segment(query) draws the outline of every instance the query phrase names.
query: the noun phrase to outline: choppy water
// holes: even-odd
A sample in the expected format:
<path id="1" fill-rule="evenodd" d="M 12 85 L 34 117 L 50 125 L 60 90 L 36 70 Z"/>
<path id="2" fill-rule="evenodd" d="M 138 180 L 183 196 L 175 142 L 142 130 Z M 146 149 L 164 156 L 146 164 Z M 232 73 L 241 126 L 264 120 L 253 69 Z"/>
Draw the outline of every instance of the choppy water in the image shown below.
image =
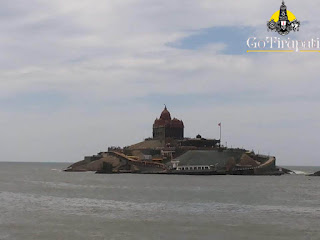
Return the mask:
<path id="1" fill-rule="evenodd" d="M 58 171 L 69 164 L 47 163 L 0 163 L 0 240 L 9 239 L 117 239 L 121 240 L 132 239 L 146 240 L 155 239 L 252 239 L 300 239 L 320 239 L 320 177 L 308 177 L 300 175 L 292 175 L 277 177 L 239 176 L 197 176 L 133 175 L 129 174 L 115 175 L 96 175 L 92 173 L 67 173 Z M 294 170 L 314 172 L 320 168 L 301 168 L 295 167 Z"/>

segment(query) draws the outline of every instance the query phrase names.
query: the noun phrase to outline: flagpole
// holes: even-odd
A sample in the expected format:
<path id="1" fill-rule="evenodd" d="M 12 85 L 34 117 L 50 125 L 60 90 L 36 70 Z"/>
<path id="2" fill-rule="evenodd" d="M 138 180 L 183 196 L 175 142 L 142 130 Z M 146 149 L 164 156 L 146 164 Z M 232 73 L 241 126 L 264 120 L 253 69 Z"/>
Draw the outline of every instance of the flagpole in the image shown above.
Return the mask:
<path id="1" fill-rule="evenodd" d="M 219 147 L 221 147 L 221 122 L 219 123 L 220 131 L 220 140 Z"/>
<path id="2" fill-rule="evenodd" d="M 222 129 L 221 124 L 220 122 L 220 148 L 221 146 L 221 139 L 222 141 L 221 136 L 221 127 Z"/>

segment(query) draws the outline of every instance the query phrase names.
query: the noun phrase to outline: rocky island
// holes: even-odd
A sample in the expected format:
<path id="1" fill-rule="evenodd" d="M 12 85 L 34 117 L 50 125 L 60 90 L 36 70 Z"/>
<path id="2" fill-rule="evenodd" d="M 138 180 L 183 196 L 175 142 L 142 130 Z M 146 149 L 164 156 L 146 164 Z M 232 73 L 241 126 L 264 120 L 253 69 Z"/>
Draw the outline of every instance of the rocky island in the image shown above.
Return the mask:
<path id="1" fill-rule="evenodd" d="M 117 147 L 109 147 L 108 151 L 85 157 L 84 160 L 77 162 L 68 167 L 65 171 L 74 172 L 93 171 L 97 173 L 130 173 L 153 174 L 171 174 L 194 175 L 223 175 L 227 174 L 236 175 L 280 175 L 285 173 L 282 169 L 276 166 L 276 158 L 273 156 L 261 155 L 245 149 L 235 148 L 228 148 L 221 145 L 221 141 L 216 139 L 208 139 L 198 135 L 194 138 L 184 138 L 184 122 L 175 118 L 171 119 L 171 115 L 165 106 L 159 118 L 156 118 L 153 124 L 153 131 L 152 138 L 145 139 L 144 141 L 123 148 Z"/>

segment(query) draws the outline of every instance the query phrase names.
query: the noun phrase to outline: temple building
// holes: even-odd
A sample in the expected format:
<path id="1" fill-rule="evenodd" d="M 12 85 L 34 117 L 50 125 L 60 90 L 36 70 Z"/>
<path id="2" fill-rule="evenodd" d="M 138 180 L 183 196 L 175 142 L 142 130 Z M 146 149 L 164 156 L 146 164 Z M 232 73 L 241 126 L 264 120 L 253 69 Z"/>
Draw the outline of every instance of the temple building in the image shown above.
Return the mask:
<path id="1" fill-rule="evenodd" d="M 153 126 L 153 138 L 156 139 L 165 139 L 169 138 L 176 139 L 183 139 L 184 137 L 184 125 L 182 120 L 179 120 L 175 118 L 172 119 L 170 114 L 165 105 L 165 107 L 161 114 L 159 120 L 157 117 L 155 120 Z"/>

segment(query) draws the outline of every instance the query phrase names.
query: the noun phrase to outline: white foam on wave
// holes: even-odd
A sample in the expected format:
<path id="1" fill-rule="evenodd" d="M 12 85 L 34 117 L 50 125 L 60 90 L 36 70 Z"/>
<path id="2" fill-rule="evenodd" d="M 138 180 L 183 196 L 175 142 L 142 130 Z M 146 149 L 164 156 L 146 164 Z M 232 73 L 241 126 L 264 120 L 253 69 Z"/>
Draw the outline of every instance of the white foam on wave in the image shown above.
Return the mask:
<path id="1" fill-rule="evenodd" d="M 292 170 L 293 173 L 299 175 L 306 175 L 311 174 L 300 170 Z"/>
<path id="2" fill-rule="evenodd" d="M 62 172 L 62 170 L 60 169 L 51 169 L 51 171 L 57 171 Z"/>

